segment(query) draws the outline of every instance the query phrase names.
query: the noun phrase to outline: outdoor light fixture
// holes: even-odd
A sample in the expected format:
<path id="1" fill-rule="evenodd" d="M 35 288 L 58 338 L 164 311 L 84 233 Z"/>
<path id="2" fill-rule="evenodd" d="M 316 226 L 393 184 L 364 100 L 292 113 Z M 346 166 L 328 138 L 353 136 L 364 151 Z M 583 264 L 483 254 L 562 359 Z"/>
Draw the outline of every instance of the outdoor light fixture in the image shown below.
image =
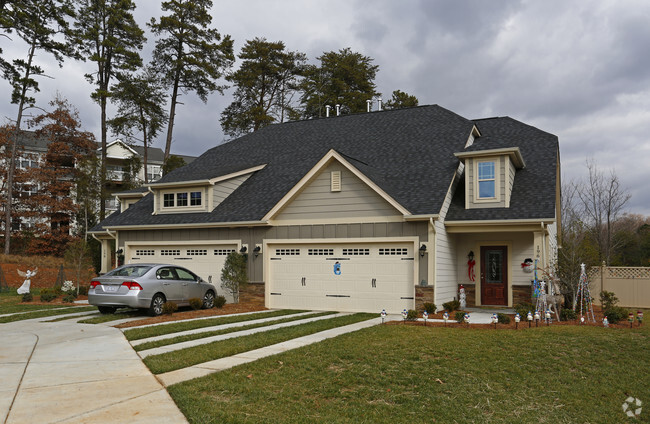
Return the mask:
<path id="1" fill-rule="evenodd" d="M 256 246 L 253 251 L 255 257 L 257 257 L 259 254 L 261 250 L 261 247 L 260 246 Z"/>
<path id="2" fill-rule="evenodd" d="M 422 244 L 419 249 L 420 255 L 420 257 L 423 257 L 426 252 L 427 249 L 425 244 Z"/>
<path id="3" fill-rule="evenodd" d="M 123 254 L 123 249 L 121 248 L 115 252 L 117 253 L 115 254 L 119 255 Z"/>
<path id="4" fill-rule="evenodd" d="M 474 252 L 472 251 L 471 250 L 467 256 L 469 261 L 473 261 L 474 259 Z"/>
<path id="5" fill-rule="evenodd" d="M 239 251 L 241 253 L 245 253 L 247 250 L 247 245 L 246 247 L 245 245 L 241 247 Z"/>

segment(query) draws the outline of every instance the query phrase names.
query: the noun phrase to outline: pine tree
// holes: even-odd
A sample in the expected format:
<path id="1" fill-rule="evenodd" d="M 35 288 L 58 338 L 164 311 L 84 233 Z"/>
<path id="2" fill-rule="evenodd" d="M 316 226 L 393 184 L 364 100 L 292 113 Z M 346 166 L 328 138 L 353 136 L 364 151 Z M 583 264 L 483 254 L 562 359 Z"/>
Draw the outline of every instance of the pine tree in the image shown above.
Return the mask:
<path id="1" fill-rule="evenodd" d="M 210 11 L 212 0 L 172 0 L 162 2 L 162 10 L 170 13 L 157 20 L 152 18 L 148 26 L 157 37 L 153 54 L 153 65 L 161 76 L 165 85 L 171 89 L 170 106 L 164 156 L 165 161 L 169 158 L 177 105 L 181 94 L 194 91 L 205 104 L 209 94 L 215 91 L 222 93 L 225 87 L 217 85 L 216 81 L 231 67 L 234 60 L 233 42 L 228 34 L 222 40 L 218 31 L 209 27 L 212 21 Z"/>
<path id="2" fill-rule="evenodd" d="M 403 108 L 414 107 L 418 106 L 419 102 L 417 97 L 408 94 L 399 90 L 393 91 L 391 99 L 387 100 L 384 105 L 386 110 L 390 110 Z"/>

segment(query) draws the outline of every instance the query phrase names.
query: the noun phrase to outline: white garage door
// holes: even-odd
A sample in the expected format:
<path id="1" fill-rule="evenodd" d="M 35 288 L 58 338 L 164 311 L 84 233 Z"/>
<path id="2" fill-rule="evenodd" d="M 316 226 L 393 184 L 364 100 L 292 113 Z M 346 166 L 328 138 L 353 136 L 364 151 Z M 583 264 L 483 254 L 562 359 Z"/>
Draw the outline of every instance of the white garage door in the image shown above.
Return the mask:
<path id="1" fill-rule="evenodd" d="M 413 244 L 405 243 L 374 243 L 370 244 L 272 244 L 268 245 L 269 259 L 269 288 L 269 308 L 285 308 L 319 310 L 379 312 L 384 309 L 391 314 L 414 308 L 414 259 Z"/>
<path id="2" fill-rule="evenodd" d="M 208 282 L 211 278 L 220 295 L 227 295 L 220 287 L 221 279 L 221 272 L 228 254 L 236 249 L 236 245 L 180 245 L 166 244 L 164 245 L 138 245 L 128 246 L 126 250 L 126 263 L 162 263 L 179 265 L 192 271 Z M 227 300 L 232 303 L 232 298 Z"/>

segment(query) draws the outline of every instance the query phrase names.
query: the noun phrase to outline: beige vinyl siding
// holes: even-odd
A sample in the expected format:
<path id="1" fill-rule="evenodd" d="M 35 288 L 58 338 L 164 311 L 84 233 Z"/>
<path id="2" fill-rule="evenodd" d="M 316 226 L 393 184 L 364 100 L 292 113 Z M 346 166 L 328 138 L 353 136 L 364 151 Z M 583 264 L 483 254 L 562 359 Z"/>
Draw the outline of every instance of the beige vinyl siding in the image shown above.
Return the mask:
<path id="1" fill-rule="evenodd" d="M 547 226 L 548 231 L 547 242 L 548 243 L 547 248 L 547 255 L 549 264 L 553 264 L 557 262 L 558 251 L 557 234 L 557 223 L 552 223 Z"/>
<path id="2" fill-rule="evenodd" d="M 514 163 L 507 156 L 506 160 L 508 172 L 508 175 L 506 191 L 506 203 L 505 207 L 509 207 L 510 203 L 511 195 L 514 184 L 516 169 Z"/>
<path id="3" fill-rule="evenodd" d="M 341 164 L 337 163 L 332 163 L 321 172 L 292 200 L 284 207 L 273 221 L 287 223 L 294 221 L 312 220 L 317 221 L 328 219 L 339 219 L 346 218 L 358 219 L 403 216 L 398 211 L 376 192 Z M 330 177 L 332 171 L 341 171 L 341 191 L 335 192 L 331 191 L 331 181 Z"/>
<path id="4" fill-rule="evenodd" d="M 458 184 L 460 174 L 458 172 L 455 178 L 442 206 L 439 219 L 435 221 L 435 263 L 434 267 L 435 277 L 434 304 L 440 305 L 451 300 L 456 297 L 457 277 L 456 267 L 457 259 L 455 244 L 455 238 L 448 234 L 444 223 L 452 198 Z"/>
<path id="5" fill-rule="evenodd" d="M 107 157 L 112 158 L 127 159 L 133 157 L 133 152 L 129 150 L 119 143 L 116 143 L 107 148 Z"/>
<path id="6" fill-rule="evenodd" d="M 215 184 L 213 188 L 213 195 L 212 210 L 216 207 L 242 184 L 252 175 L 252 173 L 248 174 L 226 180 Z"/>
<path id="7" fill-rule="evenodd" d="M 427 222 L 385 222 L 350 224 L 304 225 L 243 228 L 176 229 L 119 231 L 119 245 L 123 248 L 125 242 L 144 241 L 168 241 L 172 242 L 189 241 L 206 241 L 241 240 L 241 244 L 247 244 L 249 255 L 248 266 L 249 278 L 251 282 L 263 282 L 263 263 L 264 251 L 257 258 L 251 252 L 256 245 L 263 244 L 265 239 L 296 239 L 349 238 L 376 238 L 417 236 L 421 242 L 426 242 L 428 237 Z M 427 279 L 427 261 L 420 261 L 419 280 Z"/>

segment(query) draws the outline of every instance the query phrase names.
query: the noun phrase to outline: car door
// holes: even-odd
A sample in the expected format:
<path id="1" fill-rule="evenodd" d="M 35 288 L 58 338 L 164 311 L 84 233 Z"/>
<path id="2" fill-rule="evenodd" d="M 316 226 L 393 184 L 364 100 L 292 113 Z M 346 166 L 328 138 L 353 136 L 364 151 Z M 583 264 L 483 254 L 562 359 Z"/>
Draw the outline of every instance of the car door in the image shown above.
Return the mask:
<path id="1" fill-rule="evenodd" d="M 163 292 L 167 301 L 180 302 L 183 298 L 183 290 L 182 281 L 179 280 L 177 273 L 174 267 L 160 267 L 156 273 L 156 278 L 161 281 Z"/>
<path id="2" fill-rule="evenodd" d="M 177 275 L 182 283 L 183 291 L 183 297 L 184 301 L 188 301 L 192 298 L 197 298 L 201 299 L 203 296 L 202 287 L 199 283 L 199 279 L 196 275 L 189 271 L 183 268 L 176 268 Z"/>

